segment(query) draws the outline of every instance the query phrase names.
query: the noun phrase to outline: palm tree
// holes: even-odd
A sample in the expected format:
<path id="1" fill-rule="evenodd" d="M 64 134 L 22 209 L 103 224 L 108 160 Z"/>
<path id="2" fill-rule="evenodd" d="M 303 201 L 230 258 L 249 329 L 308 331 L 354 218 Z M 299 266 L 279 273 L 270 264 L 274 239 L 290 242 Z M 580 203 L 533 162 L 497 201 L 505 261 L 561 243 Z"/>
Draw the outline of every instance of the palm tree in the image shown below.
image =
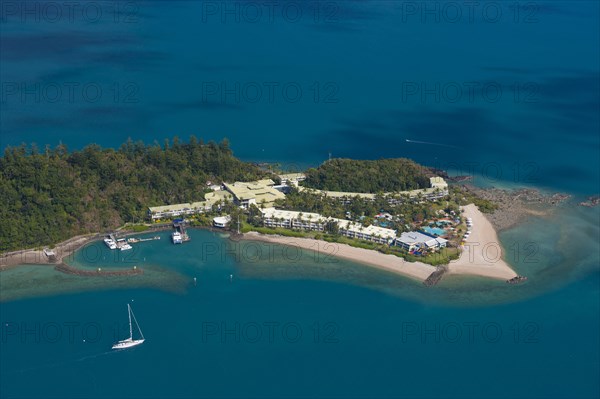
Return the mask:
<path id="1" fill-rule="evenodd" d="M 312 226 L 312 221 L 313 215 L 311 214 L 309 214 L 308 217 L 309 230 Z"/>
<path id="2" fill-rule="evenodd" d="M 302 219 L 303 213 L 301 212 L 297 214 L 296 220 L 297 220 L 299 225 L 302 226 Z"/>

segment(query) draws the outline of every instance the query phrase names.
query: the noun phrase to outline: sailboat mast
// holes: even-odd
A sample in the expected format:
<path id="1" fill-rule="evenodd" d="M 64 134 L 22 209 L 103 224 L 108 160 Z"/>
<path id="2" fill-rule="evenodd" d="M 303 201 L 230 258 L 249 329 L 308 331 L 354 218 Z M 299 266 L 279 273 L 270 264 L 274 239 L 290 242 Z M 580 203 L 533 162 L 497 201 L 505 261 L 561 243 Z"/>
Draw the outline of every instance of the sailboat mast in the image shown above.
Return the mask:
<path id="1" fill-rule="evenodd" d="M 127 305 L 128 307 L 129 325 L 130 333 L 130 339 L 132 339 L 133 338 L 132 331 L 131 312 L 131 308 L 129 304 Z"/>
<path id="2" fill-rule="evenodd" d="M 136 326 L 140 334 L 142 339 L 144 339 L 143 333 L 138 323 L 134 313 L 131 310 L 131 314 L 133 317 L 133 319 L 136 324 Z"/>

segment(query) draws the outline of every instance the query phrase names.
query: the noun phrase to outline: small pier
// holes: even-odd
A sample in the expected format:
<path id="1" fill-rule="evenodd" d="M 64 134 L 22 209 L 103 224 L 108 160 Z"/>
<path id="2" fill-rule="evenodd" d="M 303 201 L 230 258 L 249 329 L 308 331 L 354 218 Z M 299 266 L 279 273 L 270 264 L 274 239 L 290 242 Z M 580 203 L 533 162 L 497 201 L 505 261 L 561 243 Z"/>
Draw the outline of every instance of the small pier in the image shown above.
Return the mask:
<path id="1" fill-rule="evenodd" d="M 127 241 L 129 243 L 138 243 L 145 242 L 149 241 L 160 240 L 160 236 L 154 236 L 156 237 L 148 238 L 134 238 L 136 237 L 128 238 Z"/>
<path id="2" fill-rule="evenodd" d="M 190 238 L 186 230 L 185 226 L 185 222 L 182 220 L 178 220 L 173 222 L 173 227 L 175 231 L 180 233 L 181 235 L 182 242 L 186 242 L 190 241 Z"/>
<path id="3" fill-rule="evenodd" d="M 431 273 L 423 283 L 425 286 L 430 287 L 435 285 L 442 279 L 443 275 L 447 272 L 447 268 L 442 266 L 439 266 L 435 271 Z"/>

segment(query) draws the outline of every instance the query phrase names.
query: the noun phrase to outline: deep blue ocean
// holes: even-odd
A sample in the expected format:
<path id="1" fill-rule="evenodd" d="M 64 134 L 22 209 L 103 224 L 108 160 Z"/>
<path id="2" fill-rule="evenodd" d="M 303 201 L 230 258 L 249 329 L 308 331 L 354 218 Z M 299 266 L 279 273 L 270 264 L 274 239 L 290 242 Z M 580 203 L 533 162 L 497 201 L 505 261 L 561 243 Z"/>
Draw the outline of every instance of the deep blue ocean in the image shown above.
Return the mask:
<path id="1" fill-rule="evenodd" d="M 24 266 L 0 273 L 0 397 L 325 397 L 588 398 L 600 396 L 600 230 L 600 211 L 575 205 L 582 197 L 600 193 L 600 67 L 599 2 L 509 2 L 331 1 L 309 2 L 134 1 L 128 2 L 4 2 L 0 3 L 0 148 L 31 142 L 80 148 L 92 142 L 115 148 L 129 138 L 150 143 L 176 135 L 185 140 L 192 134 L 207 140 L 229 139 L 235 154 L 247 161 L 278 162 L 290 170 L 318 165 L 330 156 L 358 158 L 405 157 L 460 174 L 474 174 L 476 185 L 508 187 L 532 186 L 575 196 L 551 217 L 533 219 L 500 235 L 507 261 L 530 280 L 518 286 L 477 278 L 446 278 L 433 290 L 411 280 L 341 260 L 329 261 L 251 242 L 236 243 L 211 232 L 193 230 L 191 243 L 173 247 L 167 239 L 139 244 L 123 257 L 97 243 L 86 247 L 68 261 L 80 267 L 125 268 L 140 266 L 146 271 L 139 279 L 82 279 L 37 266 Z M 147 342 L 128 352 L 110 352 L 112 342 L 126 337 L 126 302 L 131 303 Z"/>

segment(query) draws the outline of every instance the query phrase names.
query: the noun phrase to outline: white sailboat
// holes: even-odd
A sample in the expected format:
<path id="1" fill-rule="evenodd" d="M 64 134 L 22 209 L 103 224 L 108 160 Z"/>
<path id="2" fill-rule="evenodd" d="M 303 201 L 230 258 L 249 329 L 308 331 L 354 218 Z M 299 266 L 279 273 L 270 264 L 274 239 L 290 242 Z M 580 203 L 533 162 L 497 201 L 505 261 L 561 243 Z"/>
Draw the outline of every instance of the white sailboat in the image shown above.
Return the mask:
<path id="1" fill-rule="evenodd" d="M 133 312 L 130 305 L 127 303 L 129 318 L 129 323 L 130 337 L 124 340 L 119 341 L 112 346 L 112 349 L 124 349 L 139 345 L 143 343 L 145 339 Z M 134 340 L 132 330 L 132 316 L 138 330 L 141 336 L 141 339 Z"/>

